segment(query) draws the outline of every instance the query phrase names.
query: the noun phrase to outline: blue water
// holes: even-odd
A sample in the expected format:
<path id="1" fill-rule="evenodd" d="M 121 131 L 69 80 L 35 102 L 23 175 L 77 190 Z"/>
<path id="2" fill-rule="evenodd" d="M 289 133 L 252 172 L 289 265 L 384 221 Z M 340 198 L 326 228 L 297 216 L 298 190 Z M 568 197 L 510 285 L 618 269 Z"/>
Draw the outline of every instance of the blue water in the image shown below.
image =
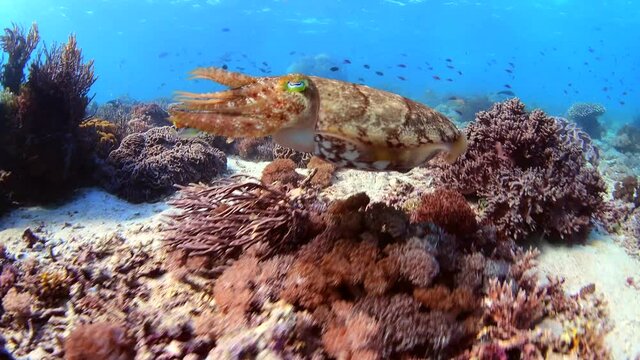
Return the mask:
<path id="1" fill-rule="evenodd" d="M 211 90 L 219 88 L 206 83 L 195 84 L 187 80 L 189 70 L 199 66 L 221 66 L 255 75 L 278 75 L 296 69 L 306 69 L 318 75 L 343 79 L 397 92 L 423 102 L 429 102 L 429 93 L 441 95 L 475 95 L 507 90 L 506 84 L 530 106 L 541 107 L 554 114 L 561 114 L 575 101 L 598 102 L 608 107 L 606 117 L 619 122 L 629 121 L 640 112 L 638 85 L 640 81 L 640 2 L 624 0 L 453 1 L 419 0 L 340 1 L 154 0 L 90 0 L 0 0 L 0 26 L 7 27 L 14 21 L 26 27 L 35 20 L 45 43 L 64 42 L 69 33 L 75 33 L 87 59 L 94 59 L 98 80 L 93 88 L 97 102 L 103 102 L 124 95 L 143 100 L 172 96 L 175 90 Z"/>

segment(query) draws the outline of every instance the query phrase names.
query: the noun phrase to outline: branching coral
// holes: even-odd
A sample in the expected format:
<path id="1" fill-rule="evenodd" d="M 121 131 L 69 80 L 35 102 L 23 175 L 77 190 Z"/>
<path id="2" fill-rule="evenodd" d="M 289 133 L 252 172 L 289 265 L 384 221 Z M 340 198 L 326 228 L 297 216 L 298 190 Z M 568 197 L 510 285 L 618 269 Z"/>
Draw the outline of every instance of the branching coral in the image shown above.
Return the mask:
<path id="1" fill-rule="evenodd" d="M 294 246 L 304 231 L 304 210 L 284 193 L 255 181 L 236 182 L 225 179 L 218 181 L 212 186 L 192 185 L 181 190 L 179 198 L 170 203 L 178 209 L 179 213 L 170 215 L 168 225 L 165 230 L 165 239 L 168 246 L 173 249 L 185 251 L 189 255 L 204 255 L 213 257 L 219 262 L 236 257 L 253 245 L 262 244 L 267 247 L 263 250 L 263 255 L 271 255 Z"/>
<path id="2" fill-rule="evenodd" d="M 477 113 L 476 121 L 467 127 L 468 151 L 451 166 L 445 166 L 438 182 L 457 190 L 466 195 L 485 198 L 484 220 L 494 223 L 501 235 L 508 238 L 522 239 L 536 230 L 553 237 L 573 241 L 584 239 L 591 227 L 593 218 L 598 215 L 603 203 L 602 197 L 606 186 L 595 168 L 587 164 L 582 144 L 561 132 L 557 121 L 538 110 L 528 113 L 519 99 L 512 99 L 502 103 L 498 103 L 489 111 Z"/>
<path id="3" fill-rule="evenodd" d="M 181 139 L 172 127 L 152 128 L 143 134 L 131 134 L 124 139 L 118 148 L 110 153 L 102 170 L 104 174 L 102 178 L 103 186 L 108 190 L 132 202 L 153 201 L 174 192 L 176 184 L 183 185 L 194 182 L 211 180 L 226 170 L 226 155 L 219 150 L 213 147 L 205 140 L 197 138 Z"/>
<path id="4" fill-rule="evenodd" d="M 31 56 L 31 54 L 35 49 L 40 39 L 37 25 L 34 23 L 26 35 L 23 29 L 14 23 L 12 28 L 4 28 L 5 35 L 0 36 L 0 45 L 3 51 L 9 55 L 7 63 L 2 65 L 2 72 L 0 75 L 0 84 L 1 84 L 15 94 L 19 93 L 21 84 L 23 83 L 24 75 L 23 71 L 27 62 Z"/>
<path id="5" fill-rule="evenodd" d="M 594 103 L 574 103 L 567 111 L 567 117 L 571 120 L 575 122 L 585 131 L 591 136 L 595 138 L 600 138 L 605 130 L 601 123 L 597 119 L 607 111 L 603 105 Z"/>

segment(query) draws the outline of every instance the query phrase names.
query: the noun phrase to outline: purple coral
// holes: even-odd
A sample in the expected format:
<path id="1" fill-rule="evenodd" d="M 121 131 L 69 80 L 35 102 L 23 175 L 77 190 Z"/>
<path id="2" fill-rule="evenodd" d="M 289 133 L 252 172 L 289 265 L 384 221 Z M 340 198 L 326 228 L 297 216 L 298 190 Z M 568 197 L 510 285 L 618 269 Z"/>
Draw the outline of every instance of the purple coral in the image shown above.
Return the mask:
<path id="1" fill-rule="evenodd" d="M 596 169 L 588 165 L 583 149 L 583 144 L 578 138 L 564 131 L 558 122 L 541 111 L 525 112 L 525 106 L 518 98 L 495 104 L 491 110 L 478 113 L 475 121 L 466 129 L 469 145 L 468 151 L 451 166 L 445 166 L 439 180 L 443 184 L 468 195 L 486 198 L 485 219 L 495 224 L 500 234 L 508 238 L 521 239 L 534 232 L 538 231 L 556 238 L 571 240 L 583 240 L 591 228 L 593 219 L 600 211 L 603 203 L 602 196 L 605 191 L 605 185 Z"/>
<path id="2" fill-rule="evenodd" d="M 190 139 L 180 139 L 175 129 L 171 127 L 152 128 L 144 133 L 131 134 L 124 139 L 118 148 L 110 153 L 103 170 L 105 174 L 103 184 L 108 190 L 132 202 L 154 201 L 175 191 L 175 184 L 184 185 L 192 182 L 209 181 L 219 175 L 226 170 L 226 155 L 219 150 L 213 147 L 204 140 L 196 138 Z"/>

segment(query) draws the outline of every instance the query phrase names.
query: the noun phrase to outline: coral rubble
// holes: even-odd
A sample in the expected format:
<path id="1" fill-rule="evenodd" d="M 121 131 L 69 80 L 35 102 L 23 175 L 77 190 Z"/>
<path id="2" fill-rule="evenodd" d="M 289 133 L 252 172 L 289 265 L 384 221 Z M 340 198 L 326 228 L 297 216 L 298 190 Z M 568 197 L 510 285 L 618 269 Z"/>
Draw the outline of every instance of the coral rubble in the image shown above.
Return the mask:
<path id="1" fill-rule="evenodd" d="M 583 150 L 585 142 L 573 132 L 560 131 L 559 122 L 538 109 L 530 113 L 525 111 L 525 106 L 517 99 L 495 104 L 491 110 L 478 113 L 476 119 L 467 129 L 469 145 L 468 151 L 451 166 L 444 166 L 439 182 L 444 186 L 458 190 L 465 195 L 481 197 L 483 205 L 483 219 L 495 224 L 501 234 L 508 238 L 521 239 L 534 232 L 539 231 L 552 237 L 573 241 L 584 239 L 592 226 L 593 220 L 601 210 L 605 185 L 597 170 L 589 164 Z"/>

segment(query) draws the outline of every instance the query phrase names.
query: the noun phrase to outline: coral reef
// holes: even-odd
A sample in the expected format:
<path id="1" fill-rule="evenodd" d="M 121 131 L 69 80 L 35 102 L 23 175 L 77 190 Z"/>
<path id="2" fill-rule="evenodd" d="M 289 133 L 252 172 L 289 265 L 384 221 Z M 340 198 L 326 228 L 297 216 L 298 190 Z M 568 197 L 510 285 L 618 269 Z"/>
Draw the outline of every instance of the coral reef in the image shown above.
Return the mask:
<path id="1" fill-rule="evenodd" d="M 567 111 L 567 117 L 578 124 L 587 134 L 596 139 L 601 137 L 605 131 L 605 129 L 598 119 L 602 115 L 606 112 L 605 106 L 594 103 L 573 103 Z"/>
<path id="2" fill-rule="evenodd" d="M 640 153 L 640 127 L 634 126 L 628 124 L 619 129 L 613 141 L 613 147 L 621 152 L 628 153 L 634 153 L 632 154 Z"/>
<path id="3" fill-rule="evenodd" d="M 85 62 L 73 34 L 65 45 L 45 47 L 42 54 L 31 63 L 26 83 L 19 85 L 11 103 L 7 103 L 4 95 L 0 139 L 0 168 L 11 174 L 9 197 L 12 202 L 30 203 L 56 200 L 67 195 L 77 186 L 86 182 L 89 174 L 84 173 L 84 165 L 88 160 L 82 152 L 78 135 L 78 127 L 84 118 L 86 108 L 89 102 L 88 92 L 96 79 L 93 72 L 93 61 Z M 35 47 L 38 39 L 37 30 L 35 25 L 27 36 L 21 31 L 6 29 L 6 35 L 2 38 L 3 48 L 10 52 L 10 59 L 14 56 L 20 57 L 20 60 L 11 60 L 4 69 L 4 81 L 14 82 L 22 77 L 22 69 L 9 69 L 24 63 L 31 49 Z M 11 55 L 11 51 L 20 51 L 21 55 Z M 11 88 L 14 84 L 6 84 Z"/>
<path id="4" fill-rule="evenodd" d="M 558 124 L 560 136 L 563 141 L 565 146 L 570 146 L 574 143 L 579 145 L 581 148 L 584 156 L 587 161 L 595 167 L 599 166 L 600 154 L 600 150 L 593 144 L 592 140 L 587 133 L 577 126 L 577 124 L 561 117 L 552 117 Z"/>
<path id="5" fill-rule="evenodd" d="M 583 149 L 583 142 L 565 132 L 561 132 L 557 121 L 538 110 L 528 113 L 518 98 L 495 104 L 491 110 L 478 113 L 475 121 L 468 126 L 467 131 L 469 146 L 467 152 L 452 165 L 444 165 L 438 181 L 444 186 L 454 189 L 465 195 L 483 198 L 482 219 L 494 223 L 501 235 L 508 238 L 521 239 L 536 231 L 569 241 L 578 241 L 585 238 L 592 226 L 593 220 L 601 210 L 605 185 L 597 170 L 588 164 Z"/>
<path id="6" fill-rule="evenodd" d="M 118 139 L 118 129 L 115 124 L 106 120 L 98 118 L 94 118 L 83 121 L 79 124 L 78 129 L 79 144 L 85 156 L 93 158 L 97 161 L 106 159 L 112 150 L 118 147 L 122 139 Z"/>
<path id="7" fill-rule="evenodd" d="M 106 189 L 131 202 L 153 201 L 170 194 L 176 190 L 175 184 L 184 185 L 192 182 L 209 181 L 218 176 L 226 170 L 226 155 L 203 140 L 198 138 L 180 139 L 175 129 L 171 127 L 160 127 L 151 129 L 143 133 L 135 133 L 127 136 L 122 142 L 119 147 L 110 153 L 102 169 L 102 184 Z"/>

